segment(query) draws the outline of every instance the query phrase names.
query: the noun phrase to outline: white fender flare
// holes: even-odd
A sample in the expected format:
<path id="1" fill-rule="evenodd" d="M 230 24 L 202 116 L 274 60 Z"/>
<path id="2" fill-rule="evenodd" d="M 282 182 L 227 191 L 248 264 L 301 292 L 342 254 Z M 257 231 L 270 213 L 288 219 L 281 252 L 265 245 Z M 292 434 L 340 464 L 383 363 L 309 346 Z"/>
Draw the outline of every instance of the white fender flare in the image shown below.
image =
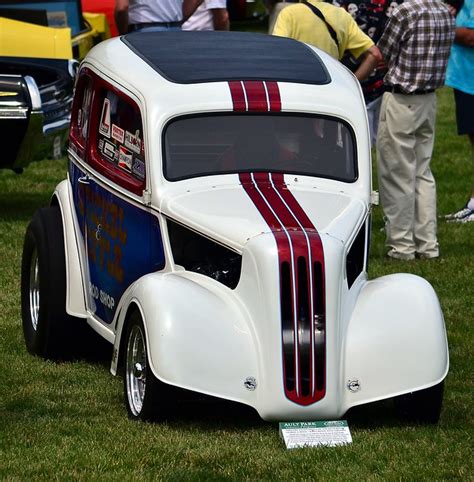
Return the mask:
<path id="1" fill-rule="evenodd" d="M 81 236 L 75 212 L 74 211 L 71 188 L 70 184 L 68 180 L 64 180 L 57 185 L 53 196 L 57 199 L 60 209 L 63 223 L 64 243 L 66 267 L 66 311 L 68 314 L 76 317 L 87 318 L 86 299 L 86 294 L 83 279 L 80 256 L 84 259 L 83 246 L 77 236 Z"/>
<path id="2" fill-rule="evenodd" d="M 202 276 L 174 272 L 148 274 L 138 280 L 126 295 L 122 306 L 136 305 L 141 313 L 146 333 L 148 355 L 152 371 L 157 378 L 172 385 L 252 405 L 256 404 L 256 392 L 247 389 L 245 383 L 248 376 L 258 379 L 258 364 L 256 343 L 245 312 L 230 289 Z M 127 310 L 122 309 L 117 324 L 111 373 L 116 373 Z"/>
<path id="3" fill-rule="evenodd" d="M 443 380 L 448 372 L 449 364 L 448 347 L 444 320 L 438 299 L 431 285 L 423 278 L 409 274 L 393 274 L 369 281 L 362 289 L 347 327 L 344 344 L 343 377 L 346 409 L 353 406 L 427 388 L 436 384 Z M 352 389 L 348 386 L 352 383 Z"/>

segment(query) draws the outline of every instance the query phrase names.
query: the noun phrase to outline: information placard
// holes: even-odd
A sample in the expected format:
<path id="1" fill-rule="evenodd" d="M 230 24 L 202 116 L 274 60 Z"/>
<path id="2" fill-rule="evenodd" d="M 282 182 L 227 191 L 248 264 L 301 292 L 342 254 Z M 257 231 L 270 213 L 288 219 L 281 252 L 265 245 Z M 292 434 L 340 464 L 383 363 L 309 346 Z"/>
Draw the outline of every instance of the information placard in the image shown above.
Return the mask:
<path id="1" fill-rule="evenodd" d="M 280 422 L 279 427 L 280 435 L 284 441 L 287 449 L 303 447 L 330 446 L 344 445 L 352 443 L 352 439 L 348 425 L 346 420 L 340 420 L 336 421 L 299 422 Z"/>

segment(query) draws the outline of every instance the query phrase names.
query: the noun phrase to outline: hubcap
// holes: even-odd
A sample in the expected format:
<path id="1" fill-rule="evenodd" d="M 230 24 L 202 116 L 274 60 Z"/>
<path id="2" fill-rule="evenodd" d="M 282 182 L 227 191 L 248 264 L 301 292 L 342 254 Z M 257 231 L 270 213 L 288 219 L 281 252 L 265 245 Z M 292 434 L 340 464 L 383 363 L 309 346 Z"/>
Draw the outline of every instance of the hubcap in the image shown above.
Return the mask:
<path id="1" fill-rule="evenodd" d="M 138 417 L 142 409 L 145 394 L 146 382 L 146 353 L 144 337 L 140 326 L 136 325 L 131 330 L 127 345 L 126 362 L 126 383 L 128 403 L 133 414 Z"/>
<path id="2" fill-rule="evenodd" d="M 34 331 L 37 331 L 39 313 L 40 301 L 39 278 L 39 266 L 37 252 L 35 248 L 31 257 L 30 269 L 29 286 L 29 294 L 30 318 Z"/>

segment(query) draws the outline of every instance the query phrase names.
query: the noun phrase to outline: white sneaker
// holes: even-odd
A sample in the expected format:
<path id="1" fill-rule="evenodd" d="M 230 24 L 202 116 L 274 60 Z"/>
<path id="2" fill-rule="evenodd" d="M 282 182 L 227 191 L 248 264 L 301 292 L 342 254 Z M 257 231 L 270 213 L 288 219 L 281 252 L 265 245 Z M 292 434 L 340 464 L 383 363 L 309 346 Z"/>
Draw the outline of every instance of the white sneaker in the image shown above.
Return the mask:
<path id="1" fill-rule="evenodd" d="M 415 254 L 413 253 L 401 253 L 392 248 L 388 251 L 386 255 L 388 258 L 400 260 L 410 261 L 415 259 Z"/>
<path id="2" fill-rule="evenodd" d="M 453 222 L 462 223 L 466 223 L 473 222 L 474 220 L 474 210 L 471 210 L 469 214 L 463 218 L 457 219 Z"/>
<path id="3" fill-rule="evenodd" d="M 469 209 L 469 207 L 457 212 L 452 215 L 457 217 L 448 218 L 447 221 L 449 223 L 468 223 L 474 221 L 474 210 Z"/>
<path id="4" fill-rule="evenodd" d="M 448 214 L 444 216 L 445 219 L 455 221 L 463 218 L 471 214 L 473 212 L 469 207 L 468 209 L 467 205 L 460 210 L 454 213 Z"/>

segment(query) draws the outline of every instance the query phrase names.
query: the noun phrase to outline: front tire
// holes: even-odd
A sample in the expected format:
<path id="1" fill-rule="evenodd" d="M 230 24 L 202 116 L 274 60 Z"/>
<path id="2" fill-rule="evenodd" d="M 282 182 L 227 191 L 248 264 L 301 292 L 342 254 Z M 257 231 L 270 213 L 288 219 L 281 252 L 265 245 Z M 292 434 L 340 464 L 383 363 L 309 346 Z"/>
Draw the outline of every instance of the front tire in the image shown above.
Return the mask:
<path id="1" fill-rule="evenodd" d="M 25 236 L 23 249 L 21 273 L 21 295 L 22 323 L 25 342 L 29 352 L 47 359 L 64 359 L 73 356 L 74 335 L 73 331 L 74 323 L 82 323 L 82 320 L 72 317 L 66 313 L 66 271 L 62 217 L 58 206 L 38 209 L 28 227 Z"/>
<path id="2" fill-rule="evenodd" d="M 396 410 L 401 417 L 409 421 L 424 424 L 437 424 L 439 420 L 441 412 L 444 392 L 444 380 L 440 383 L 429 388 L 395 397 L 394 401 Z"/>
<path id="3" fill-rule="evenodd" d="M 130 419 L 145 421 L 158 421 L 166 419 L 171 413 L 172 388 L 156 378 L 152 372 L 148 358 L 146 334 L 140 313 L 136 310 L 131 316 L 127 327 L 125 341 L 124 386 L 125 402 Z"/>

